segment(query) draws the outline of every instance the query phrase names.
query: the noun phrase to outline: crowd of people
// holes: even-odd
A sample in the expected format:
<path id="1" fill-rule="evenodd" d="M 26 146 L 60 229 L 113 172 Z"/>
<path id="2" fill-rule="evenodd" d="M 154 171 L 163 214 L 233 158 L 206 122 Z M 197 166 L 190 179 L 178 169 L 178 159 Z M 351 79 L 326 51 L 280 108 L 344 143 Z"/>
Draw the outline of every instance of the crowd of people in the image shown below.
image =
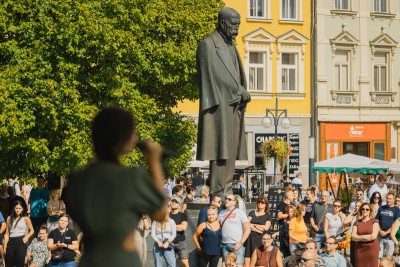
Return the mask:
<path id="1" fill-rule="evenodd" d="M 399 253 L 400 229 L 400 197 L 388 189 L 384 175 L 380 174 L 371 188 L 357 187 L 353 201 L 346 206 L 338 199 L 333 199 L 328 191 L 319 192 L 316 186 L 305 188 L 296 181 L 297 185 L 286 184 L 284 199 L 277 206 L 276 219 L 279 219 L 279 231 L 273 231 L 270 226 L 273 219 L 268 197 L 260 196 L 255 197 L 256 207 L 247 214 L 238 207 L 238 196 L 234 194 L 223 196 L 216 194 L 209 196 L 209 191 L 202 173 L 190 182 L 183 177 L 176 180 L 176 183 L 169 179 L 164 181 L 164 188 L 169 200 L 169 215 L 161 221 L 152 220 L 146 215 L 142 216 L 135 231 L 135 247 L 139 254 L 141 262 L 144 266 L 147 257 L 146 232 L 155 241 L 152 250 L 155 266 L 176 266 L 177 258 L 183 267 L 189 266 L 189 251 L 185 232 L 188 226 L 188 219 L 185 212 L 190 202 L 208 203 L 199 210 L 197 225 L 193 237 L 193 242 L 197 250 L 196 261 L 200 267 L 206 266 L 215 267 L 222 260 L 226 266 L 330 266 L 395 266 L 396 258 Z M 16 191 L 22 192 L 15 183 L 1 187 L 0 195 L 4 201 L 0 203 L 0 260 L 4 267 L 21 266 L 40 267 L 47 266 L 76 266 L 76 261 L 83 252 L 80 243 L 82 236 L 79 229 L 66 214 L 66 206 L 60 197 L 61 193 L 60 189 L 48 190 L 45 185 L 45 179 L 39 175 L 36 188 L 31 188 L 28 197 L 18 195 Z"/>
<path id="2" fill-rule="evenodd" d="M 46 179 L 42 176 L 38 176 L 36 180 L 38 186 L 33 188 L 24 184 L 21 191 L 19 181 L 10 179 L 6 181 L 0 189 L 0 256 L 1 266 L 6 267 L 22 267 L 26 266 L 33 267 L 55 266 L 60 267 L 72 267 L 76 266 L 76 260 L 81 254 L 78 239 L 82 239 L 82 232 L 78 236 L 74 229 L 79 230 L 66 213 L 66 208 L 64 203 L 61 199 L 61 189 L 55 189 L 50 190 L 46 188 Z"/>
<path id="3" fill-rule="evenodd" d="M 369 187 L 359 186 L 361 182 L 359 178 L 355 181 L 353 201 L 345 204 L 339 199 L 333 199 L 328 191 L 319 191 L 318 186 L 302 187 L 301 174 L 293 180 L 295 184 L 287 183 L 283 201 L 278 203 L 276 216 L 279 221 L 279 232 L 271 229 L 272 214 L 268 199 L 263 196 L 255 196 L 256 208 L 247 214 L 237 207 L 238 196 L 234 194 L 223 196 L 217 194 L 208 196 L 208 190 L 202 191 L 205 182 L 193 185 L 193 181 L 186 184 L 185 179 L 178 179 L 171 189 L 170 202 L 170 215 L 165 221 L 151 223 L 151 236 L 154 241 L 153 253 L 155 258 L 155 267 L 162 266 L 163 258 L 168 266 L 175 266 L 175 257 L 181 261 L 182 266 L 189 266 L 188 257 L 188 248 L 184 232 L 188 225 L 185 211 L 189 202 L 195 202 L 196 196 L 207 200 L 198 201 L 210 203 L 199 211 L 197 227 L 193 236 L 193 242 L 198 251 L 197 256 L 198 266 L 218 266 L 221 257 L 226 266 L 338 266 L 358 266 L 362 267 L 395 266 L 396 258 L 399 253 L 400 229 L 400 196 L 387 188 L 385 174 L 378 175 L 375 183 Z M 173 184 L 171 180 L 166 180 L 164 184 Z M 234 259 L 234 265 L 227 264 Z"/>

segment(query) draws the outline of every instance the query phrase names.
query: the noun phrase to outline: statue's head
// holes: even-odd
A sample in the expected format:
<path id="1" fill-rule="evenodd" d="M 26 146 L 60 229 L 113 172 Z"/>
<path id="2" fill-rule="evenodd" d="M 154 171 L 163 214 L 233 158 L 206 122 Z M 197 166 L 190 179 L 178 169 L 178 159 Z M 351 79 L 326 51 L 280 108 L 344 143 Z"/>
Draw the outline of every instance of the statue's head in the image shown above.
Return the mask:
<path id="1" fill-rule="evenodd" d="M 240 23 L 240 15 L 235 9 L 227 7 L 223 7 L 220 11 L 218 15 L 218 28 L 221 33 L 229 40 L 231 39 L 235 39 L 238 34 L 238 30 Z"/>

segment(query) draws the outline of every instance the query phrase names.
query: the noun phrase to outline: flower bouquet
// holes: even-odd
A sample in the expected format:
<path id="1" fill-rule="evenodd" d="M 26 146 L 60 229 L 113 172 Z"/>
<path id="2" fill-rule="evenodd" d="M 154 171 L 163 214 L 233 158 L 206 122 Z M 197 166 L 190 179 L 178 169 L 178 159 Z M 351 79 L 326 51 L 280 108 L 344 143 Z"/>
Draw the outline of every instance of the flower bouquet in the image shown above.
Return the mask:
<path id="1" fill-rule="evenodd" d="M 271 138 L 271 139 L 264 141 L 261 146 L 260 151 L 262 153 L 263 157 L 266 162 L 273 158 L 279 163 L 281 172 L 285 169 L 286 164 L 287 160 L 291 153 L 291 148 L 290 144 L 286 141 L 280 138 Z"/>

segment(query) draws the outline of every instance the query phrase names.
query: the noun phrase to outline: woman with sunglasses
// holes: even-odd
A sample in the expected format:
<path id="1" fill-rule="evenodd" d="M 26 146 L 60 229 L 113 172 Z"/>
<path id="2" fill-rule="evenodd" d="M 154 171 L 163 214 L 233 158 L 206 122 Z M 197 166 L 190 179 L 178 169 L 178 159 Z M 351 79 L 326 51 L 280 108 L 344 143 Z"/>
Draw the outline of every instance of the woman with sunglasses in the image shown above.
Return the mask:
<path id="1" fill-rule="evenodd" d="M 250 222 L 250 226 L 251 232 L 248 238 L 245 243 L 245 266 L 249 266 L 251 256 L 256 248 L 262 245 L 261 239 L 264 232 L 268 231 L 271 225 L 271 216 L 269 212 L 269 203 L 265 197 L 261 196 L 257 198 L 256 210 L 250 212 L 248 216 L 248 221 Z"/>
<path id="2" fill-rule="evenodd" d="M 13 210 L 12 208 L 11 215 L 7 218 L 6 225 L 6 231 L 4 237 L 4 251 L 6 252 L 5 259 L 5 267 L 23 267 L 29 239 L 34 234 L 34 230 L 30 218 L 27 216 L 25 207 L 23 202 L 19 200 L 16 200 L 13 205 Z"/>
<path id="3" fill-rule="evenodd" d="M 200 253 L 198 259 L 199 263 L 199 267 L 206 267 L 209 263 L 209 267 L 217 267 L 220 258 L 222 254 L 220 243 L 221 245 L 222 232 L 220 224 L 218 221 L 216 221 L 218 214 L 218 208 L 211 206 L 207 210 L 207 222 L 203 222 L 197 227 L 196 231 L 193 236 L 193 240 L 195 245 L 197 249 Z M 200 237 L 203 240 L 200 244 Z"/>
<path id="4" fill-rule="evenodd" d="M 380 193 L 378 192 L 374 192 L 371 197 L 370 199 L 370 203 L 372 206 L 373 214 L 373 218 L 375 218 L 377 214 L 379 208 L 382 204 L 382 197 Z"/>
<path id="5" fill-rule="evenodd" d="M 281 252 L 278 248 L 273 246 L 273 240 L 272 235 L 268 233 L 264 233 L 262 236 L 262 245 L 256 248 L 252 254 L 250 263 L 250 267 L 260 266 L 279 267 L 283 267 L 282 256 Z"/>
<path id="6" fill-rule="evenodd" d="M 335 200 L 333 203 L 333 212 L 325 214 L 325 218 L 326 218 L 324 222 L 324 233 L 326 237 L 335 236 L 342 233 L 343 231 L 343 222 L 345 219 L 345 215 L 341 212 L 342 202 L 339 200 Z"/>
<path id="7" fill-rule="evenodd" d="M 345 219 L 343 223 L 346 225 L 350 224 L 350 233 L 352 233 L 352 229 L 354 224 L 357 220 L 361 219 L 361 216 L 359 214 L 360 209 L 361 205 L 365 202 L 361 201 L 357 201 L 354 207 L 347 217 Z M 355 258 L 354 260 L 356 242 L 352 240 L 350 242 L 350 261 L 353 266 L 355 263 Z"/>
<path id="8" fill-rule="evenodd" d="M 360 208 L 359 213 L 360 219 L 356 221 L 353 227 L 352 232 L 352 240 L 357 242 L 355 250 L 355 263 L 354 267 L 378 267 L 379 253 L 379 245 L 377 236 L 379 232 L 379 221 L 373 218 L 373 213 L 372 206 L 367 203 L 363 203 Z"/>

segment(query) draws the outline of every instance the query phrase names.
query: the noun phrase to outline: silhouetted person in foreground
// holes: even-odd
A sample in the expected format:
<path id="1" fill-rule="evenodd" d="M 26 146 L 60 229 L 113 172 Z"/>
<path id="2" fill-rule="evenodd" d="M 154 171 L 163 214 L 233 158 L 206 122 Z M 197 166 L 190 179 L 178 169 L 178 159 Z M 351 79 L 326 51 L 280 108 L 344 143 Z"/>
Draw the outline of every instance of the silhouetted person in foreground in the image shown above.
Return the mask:
<path id="1" fill-rule="evenodd" d="M 152 219 L 160 221 L 164 219 L 167 213 L 166 202 L 163 193 L 162 181 L 161 150 L 159 146 L 151 142 L 147 142 L 144 156 L 151 169 L 151 173 L 139 167 L 126 167 L 121 165 L 120 159 L 122 155 L 130 153 L 137 143 L 134 120 L 131 114 L 123 109 L 115 108 L 101 110 L 94 119 L 92 126 L 92 136 L 96 158 L 95 162 L 85 168 L 70 175 L 69 182 L 62 195 L 67 208 L 67 212 L 80 226 L 84 235 L 85 252 L 79 263 L 79 267 L 97 267 L 142 266 L 134 245 L 134 239 L 135 229 L 142 215 L 149 214 Z"/>

